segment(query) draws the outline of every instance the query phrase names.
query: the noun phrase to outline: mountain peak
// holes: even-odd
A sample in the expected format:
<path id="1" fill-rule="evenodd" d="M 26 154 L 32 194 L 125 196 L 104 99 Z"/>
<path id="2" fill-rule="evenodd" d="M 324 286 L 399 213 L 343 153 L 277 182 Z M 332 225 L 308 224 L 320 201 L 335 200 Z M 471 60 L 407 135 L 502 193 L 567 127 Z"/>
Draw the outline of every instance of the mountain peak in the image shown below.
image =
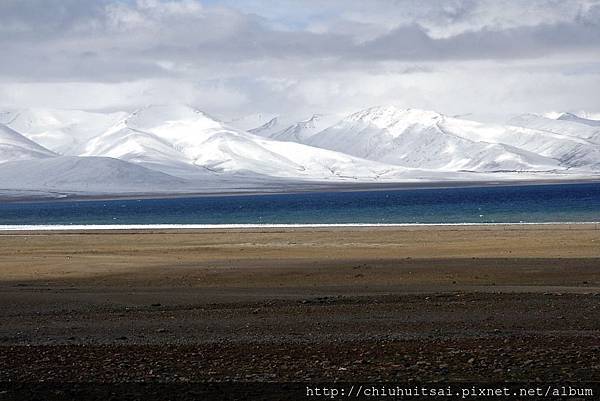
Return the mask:
<path id="1" fill-rule="evenodd" d="M 444 118 L 442 114 L 433 111 L 409 108 L 404 109 L 389 105 L 387 106 L 377 106 L 362 110 L 350 115 L 347 119 L 351 121 L 359 121 L 375 125 L 380 128 L 386 128 L 394 126 L 398 124 L 406 124 L 410 125 L 414 124 L 431 125 Z"/>
<path id="2" fill-rule="evenodd" d="M 279 124 L 279 117 L 275 116 L 265 123 L 257 127 L 246 129 L 249 132 L 255 134 L 261 134 L 261 132 L 269 130 L 275 127 Z"/>
<path id="3" fill-rule="evenodd" d="M 169 104 L 151 104 L 138 109 L 125 118 L 124 122 L 127 127 L 134 129 L 151 132 L 158 127 L 166 127 L 178 125 L 191 125 L 200 126 L 206 128 L 221 128 L 225 124 L 204 112 L 187 105 Z"/>
<path id="4" fill-rule="evenodd" d="M 308 119 L 304 120 L 297 123 L 297 125 L 303 128 L 314 128 L 316 123 L 324 117 L 324 115 L 320 114 L 314 114 Z"/>
<path id="5" fill-rule="evenodd" d="M 560 115 L 557 119 L 557 120 L 574 122 L 590 126 L 596 127 L 600 127 L 600 121 L 581 117 L 573 113 L 567 112 L 561 114 Z"/>
<path id="6" fill-rule="evenodd" d="M 137 117 L 142 116 L 146 117 L 149 115 L 156 115 L 161 118 L 177 119 L 194 118 L 200 116 L 210 118 L 212 118 L 202 111 L 185 104 L 149 104 L 135 110 L 135 111 L 130 114 L 130 117 L 134 116 Z"/>
<path id="7" fill-rule="evenodd" d="M 4 124 L 0 124 L 0 163 L 16 160 L 42 158 L 56 156 L 53 152 L 32 141 Z"/>

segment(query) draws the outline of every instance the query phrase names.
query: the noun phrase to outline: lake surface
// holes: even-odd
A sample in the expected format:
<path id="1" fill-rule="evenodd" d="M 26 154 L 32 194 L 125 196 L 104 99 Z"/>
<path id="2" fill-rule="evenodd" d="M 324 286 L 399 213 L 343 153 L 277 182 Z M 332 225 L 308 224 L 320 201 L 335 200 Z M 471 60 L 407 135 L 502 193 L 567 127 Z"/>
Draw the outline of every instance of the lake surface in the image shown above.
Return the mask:
<path id="1" fill-rule="evenodd" d="M 159 224 L 271 224 L 394 223 L 494 223 L 577 222 L 600 221 L 600 183 L 587 184 L 572 184 L 430 189 L 391 190 L 381 191 L 229 196 L 99 201 L 68 201 L 21 203 L 0 203 L 0 225 L 30 225 Z"/>

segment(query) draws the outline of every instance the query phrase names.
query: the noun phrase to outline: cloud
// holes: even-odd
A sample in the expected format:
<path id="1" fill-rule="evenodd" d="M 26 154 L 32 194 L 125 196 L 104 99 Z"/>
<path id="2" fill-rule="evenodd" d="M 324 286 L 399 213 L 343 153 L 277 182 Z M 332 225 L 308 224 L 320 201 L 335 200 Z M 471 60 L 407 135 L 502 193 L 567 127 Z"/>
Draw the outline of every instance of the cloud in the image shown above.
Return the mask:
<path id="1" fill-rule="evenodd" d="M 486 29 L 478 31 L 462 33 L 451 37 L 435 39 L 428 35 L 422 27 L 414 25 L 397 28 L 388 34 L 363 44 L 360 49 L 360 54 L 380 58 L 396 60 L 431 60 L 480 59 L 535 58 L 560 53 L 567 54 L 583 51 L 600 52 L 600 19 L 598 23 L 594 22 L 577 24 L 573 23 L 543 24 L 532 27 L 521 27 L 498 31 Z"/>
<path id="2" fill-rule="evenodd" d="M 509 104 L 518 104 L 533 112 L 541 100 L 520 90 L 534 82 L 543 83 L 554 109 L 568 108 L 583 87 L 584 96 L 576 99 L 580 109 L 598 104 L 598 96 L 585 89 L 597 80 L 597 62 L 600 51 L 600 2 L 596 0 L 480 0 L 419 1 L 415 0 L 380 0 L 368 3 L 361 0 L 245 1 L 151 0 L 5 0 L 0 3 L 0 48 L 5 60 L 0 65 L 0 107 L 36 105 L 94 108 L 125 108 L 165 98 L 193 103 L 224 114 L 260 111 L 295 113 L 395 102 L 419 107 L 465 109 L 503 99 L 505 112 L 514 109 Z M 461 101 L 444 101 L 462 86 L 471 92 L 461 94 Z M 56 99 L 56 94 L 69 93 L 69 98 Z M 474 88 L 471 73 L 479 78 Z M 499 81 L 507 87 L 495 87 Z"/>

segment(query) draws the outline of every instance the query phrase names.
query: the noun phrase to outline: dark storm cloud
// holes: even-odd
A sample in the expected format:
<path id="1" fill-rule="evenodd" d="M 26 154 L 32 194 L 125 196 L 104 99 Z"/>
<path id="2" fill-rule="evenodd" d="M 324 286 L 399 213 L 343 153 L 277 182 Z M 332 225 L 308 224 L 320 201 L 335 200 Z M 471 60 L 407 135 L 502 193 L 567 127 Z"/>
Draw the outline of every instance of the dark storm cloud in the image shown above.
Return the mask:
<path id="1" fill-rule="evenodd" d="M 0 4 L 0 37 L 1 41 L 24 40 L 48 40 L 69 33 L 82 22 L 89 21 L 93 17 L 101 17 L 104 13 L 108 1 L 54 0 L 3 0 Z"/>
<path id="2" fill-rule="evenodd" d="M 415 25 L 398 28 L 386 35 L 356 47 L 353 54 L 381 59 L 396 60 L 445 60 L 478 59 L 533 58 L 540 57 L 548 54 L 576 52 L 582 50 L 600 50 L 600 25 L 594 21 L 590 23 L 542 25 L 533 27 L 521 27 L 498 31 L 486 30 L 462 33 L 449 38 L 433 39 L 420 27 Z"/>

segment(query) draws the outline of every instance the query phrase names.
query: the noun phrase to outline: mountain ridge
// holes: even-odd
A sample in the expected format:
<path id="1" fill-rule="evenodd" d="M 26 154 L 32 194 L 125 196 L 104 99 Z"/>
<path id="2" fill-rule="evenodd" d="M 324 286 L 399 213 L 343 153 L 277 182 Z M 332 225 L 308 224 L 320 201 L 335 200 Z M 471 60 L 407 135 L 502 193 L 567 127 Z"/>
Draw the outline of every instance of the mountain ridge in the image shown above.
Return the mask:
<path id="1" fill-rule="evenodd" d="M 501 180 L 564 177 L 594 177 L 600 175 L 600 129 L 595 125 L 600 121 L 585 119 L 564 112 L 554 119 L 527 113 L 510 119 L 507 124 L 489 124 L 420 109 L 403 109 L 392 106 L 369 107 L 344 116 L 315 114 L 296 122 L 284 123 L 280 116 L 259 115 L 225 122 L 185 104 L 146 105 L 130 113 L 97 113 L 33 109 L 17 113 L 0 113 L 0 120 L 32 130 L 22 133 L 0 123 L 0 167 L 0 182 L 18 184 L 16 179 L 2 174 L 16 174 L 18 168 L 35 170 L 29 181 L 47 189 L 49 184 L 63 186 L 69 183 L 56 179 L 59 170 L 77 186 L 90 187 L 85 180 L 94 180 L 93 168 L 103 170 L 94 173 L 106 184 L 107 177 L 119 177 L 118 170 L 131 180 L 121 182 L 119 191 L 127 191 L 127 185 L 141 187 L 136 177 L 144 177 L 159 190 L 185 191 L 193 187 L 195 191 L 207 185 L 217 191 L 221 188 L 252 187 L 253 183 L 316 182 L 418 182 L 464 180 Z M 85 170 L 87 178 L 67 174 L 66 168 Z M 40 137 L 53 145 L 53 149 L 47 149 L 32 139 Z M 57 159 L 44 162 L 35 159 Z"/>
<path id="2" fill-rule="evenodd" d="M 0 163 L 19 160 L 43 158 L 56 156 L 56 154 L 31 140 L 20 133 L 3 124 L 0 124 Z"/>

